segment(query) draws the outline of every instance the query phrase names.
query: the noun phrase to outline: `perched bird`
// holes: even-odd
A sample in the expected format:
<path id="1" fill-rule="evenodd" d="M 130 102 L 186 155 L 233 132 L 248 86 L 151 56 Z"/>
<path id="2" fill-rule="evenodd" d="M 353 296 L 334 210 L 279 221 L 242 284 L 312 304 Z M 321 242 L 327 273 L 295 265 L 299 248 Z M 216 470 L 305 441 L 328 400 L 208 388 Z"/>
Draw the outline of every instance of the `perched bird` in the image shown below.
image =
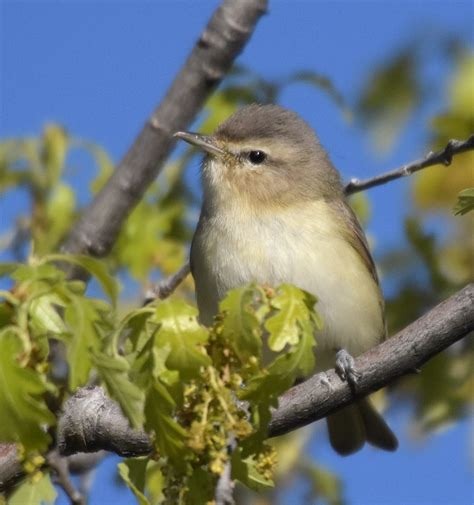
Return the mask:
<path id="1" fill-rule="evenodd" d="M 353 366 L 353 358 L 377 344 L 386 337 L 383 300 L 374 264 L 363 232 L 353 212 L 346 202 L 340 177 L 310 126 L 295 113 L 275 105 L 258 105 L 254 104 L 241 109 L 219 126 L 213 135 L 207 136 L 186 132 L 176 132 L 177 137 L 203 150 L 205 157 L 202 165 L 203 201 L 200 218 L 191 247 L 191 270 L 195 280 L 197 300 L 201 321 L 211 325 L 219 302 L 229 290 L 251 282 L 276 286 L 288 282 L 318 297 L 317 310 L 324 320 L 323 330 L 317 334 L 316 360 L 318 371 L 336 367 L 347 380 L 357 381 L 357 372 Z M 327 418 L 330 441 L 334 449 L 344 456 L 360 449 L 366 441 L 382 449 L 395 451 L 398 440 L 367 398 L 346 407 Z"/>

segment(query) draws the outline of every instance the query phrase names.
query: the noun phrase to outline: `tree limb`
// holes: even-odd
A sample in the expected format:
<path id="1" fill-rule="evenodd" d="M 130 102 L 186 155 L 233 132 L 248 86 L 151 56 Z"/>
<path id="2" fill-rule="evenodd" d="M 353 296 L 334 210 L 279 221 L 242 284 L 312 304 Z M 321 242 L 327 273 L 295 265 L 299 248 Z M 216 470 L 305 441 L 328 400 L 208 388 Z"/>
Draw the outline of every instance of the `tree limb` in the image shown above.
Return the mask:
<path id="1" fill-rule="evenodd" d="M 67 459 L 59 455 L 58 451 L 54 450 L 47 455 L 47 462 L 49 466 L 53 471 L 54 475 L 54 482 L 61 487 L 68 497 L 72 505 L 86 505 L 85 497 L 77 490 L 71 479 Z"/>
<path id="2" fill-rule="evenodd" d="M 267 0 L 224 0 L 216 10 L 160 105 L 155 110 L 122 160 L 107 183 L 87 208 L 73 228 L 63 247 L 63 251 L 76 254 L 83 253 L 99 257 L 105 256 L 111 249 L 125 220 L 159 172 L 174 143 L 173 135 L 176 131 L 184 129 L 192 122 L 210 94 L 221 81 L 244 46 L 250 38 L 258 20 L 267 9 Z"/>
<path id="3" fill-rule="evenodd" d="M 443 164 L 448 167 L 451 164 L 453 156 L 474 149 L 474 135 L 471 135 L 466 141 L 450 140 L 444 149 L 436 152 L 431 152 L 423 158 L 407 164 L 390 171 L 365 180 L 353 179 L 345 186 L 344 191 L 347 196 L 379 185 L 385 184 L 393 180 L 410 175 L 424 168 L 439 164 Z"/>
<path id="4" fill-rule="evenodd" d="M 422 365 L 433 356 L 448 347 L 474 330 L 474 284 L 471 283 L 391 338 L 355 359 L 356 367 L 362 374 L 356 392 L 352 391 L 348 384 L 340 379 L 334 370 L 328 371 L 325 376 L 331 386 L 331 391 L 322 380 L 322 374 L 318 374 L 291 389 L 280 398 L 278 408 L 274 410 L 269 428 L 269 437 L 281 435 L 322 418 L 359 398 L 385 386 Z M 64 414 L 60 421 L 58 432 L 59 448 L 63 454 L 92 451 L 102 449 L 111 450 L 121 455 L 134 456 L 148 454 L 153 448 L 145 433 L 132 430 L 117 404 L 106 396 L 101 387 L 80 389 L 66 404 Z"/>
<path id="5" fill-rule="evenodd" d="M 145 295 L 144 305 L 145 305 L 157 299 L 162 300 L 168 298 L 185 279 L 191 271 L 189 262 L 187 262 L 174 274 L 166 278 L 161 280 L 147 291 Z"/>

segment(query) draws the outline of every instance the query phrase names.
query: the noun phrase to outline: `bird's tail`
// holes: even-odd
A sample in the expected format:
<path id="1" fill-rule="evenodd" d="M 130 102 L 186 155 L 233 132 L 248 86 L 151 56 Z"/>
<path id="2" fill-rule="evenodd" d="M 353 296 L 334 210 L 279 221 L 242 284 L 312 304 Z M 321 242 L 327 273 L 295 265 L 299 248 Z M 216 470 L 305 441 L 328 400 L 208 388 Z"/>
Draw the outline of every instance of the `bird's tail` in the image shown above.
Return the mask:
<path id="1" fill-rule="evenodd" d="M 396 437 L 380 414 L 375 409 L 367 397 L 355 403 L 350 405 L 327 417 L 327 420 L 330 442 L 335 451 L 342 455 L 348 455 L 360 450 L 366 441 L 372 445 L 381 449 L 389 451 L 394 451 L 398 446 L 398 442 Z"/>

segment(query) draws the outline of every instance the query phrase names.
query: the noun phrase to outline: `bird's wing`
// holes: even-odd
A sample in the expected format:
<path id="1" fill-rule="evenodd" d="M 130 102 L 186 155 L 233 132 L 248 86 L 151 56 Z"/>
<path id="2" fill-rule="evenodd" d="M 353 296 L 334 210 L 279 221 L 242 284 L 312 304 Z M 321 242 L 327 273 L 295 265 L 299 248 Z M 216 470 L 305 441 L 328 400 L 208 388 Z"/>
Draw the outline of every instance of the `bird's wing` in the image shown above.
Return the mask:
<path id="1" fill-rule="evenodd" d="M 358 254 L 369 271 L 379 291 L 379 301 L 384 320 L 384 326 L 386 326 L 384 312 L 384 301 L 380 287 L 379 280 L 375 264 L 371 255 L 365 234 L 361 227 L 359 222 L 354 212 L 347 202 L 342 199 L 332 201 L 331 204 L 338 215 L 344 215 L 344 224 L 341 228 L 345 233 L 345 237 Z"/>

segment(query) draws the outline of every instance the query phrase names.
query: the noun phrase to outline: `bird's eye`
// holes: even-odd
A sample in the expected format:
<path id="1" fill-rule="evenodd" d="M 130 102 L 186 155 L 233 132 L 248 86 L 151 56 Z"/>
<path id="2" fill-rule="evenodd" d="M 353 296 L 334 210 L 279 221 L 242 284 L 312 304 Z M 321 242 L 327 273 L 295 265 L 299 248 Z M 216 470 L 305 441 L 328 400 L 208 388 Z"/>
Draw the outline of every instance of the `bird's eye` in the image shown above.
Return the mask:
<path id="1" fill-rule="evenodd" d="M 256 165 L 260 164 L 264 162 L 267 156 L 265 152 L 258 150 L 253 150 L 255 151 L 250 151 L 248 155 L 248 158 L 251 163 Z"/>

